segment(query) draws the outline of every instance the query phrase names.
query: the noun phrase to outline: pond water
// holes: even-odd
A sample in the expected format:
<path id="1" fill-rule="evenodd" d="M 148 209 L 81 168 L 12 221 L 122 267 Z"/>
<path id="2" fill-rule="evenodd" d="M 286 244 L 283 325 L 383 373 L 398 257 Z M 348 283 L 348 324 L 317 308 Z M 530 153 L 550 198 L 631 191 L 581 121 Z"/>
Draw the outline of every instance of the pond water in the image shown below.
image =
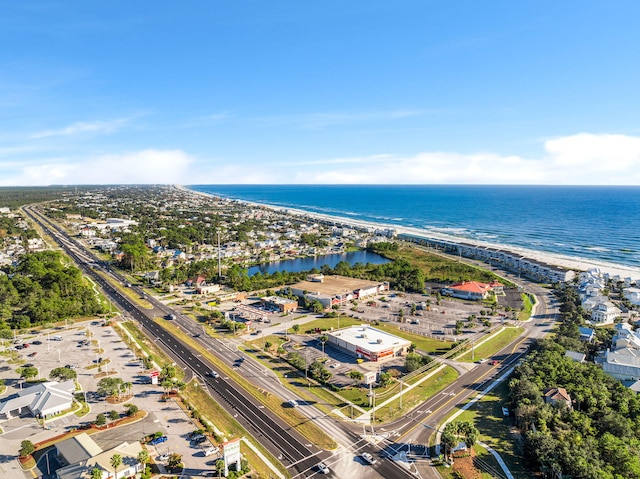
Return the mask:
<path id="1" fill-rule="evenodd" d="M 375 265 L 387 263 L 391 261 L 382 256 L 365 250 L 343 253 L 337 254 L 330 254 L 321 256 L 300 258 L 295 259 L 272 262 L 248 268 L 248 275 L 251 276 L 259 272 L 263 274 L 267 273 L 271 274 L 278 271 L 294 272 L 307 271 L 317 267 L 319 271 L 324 264 L 334 268 L 339 262 L 344 261 L 352 265 L 359 263 L 365 264 L 370 263 Z"/>

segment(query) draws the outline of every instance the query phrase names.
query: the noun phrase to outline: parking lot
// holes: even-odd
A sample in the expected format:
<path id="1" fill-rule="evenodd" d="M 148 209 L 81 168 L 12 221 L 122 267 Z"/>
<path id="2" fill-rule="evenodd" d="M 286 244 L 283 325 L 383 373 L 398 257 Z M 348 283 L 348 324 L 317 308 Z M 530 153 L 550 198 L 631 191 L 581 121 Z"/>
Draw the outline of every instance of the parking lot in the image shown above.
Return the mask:
<path id="1" fill-rule="evenodd" d="M 113 409 L 123 415 L 124 404 L 110 404 L 96 394 L 99 378 L 95 377 L 98 372 L 97 361 L 103 359 L 102 370 L 133 384 L 132 391 L 134 398 L 127 400 L 150 414 L 145 419 L 136 423 L 93 434 L 92 438 L 104 449 L 110 448 L 124 441 L 138 441 L 146 434 L 160 431 L 169 439 L 155 448 L 150 447 L 151 458 L 169 451 L 181 454 L 187 469 L 195 473 L 213 469 L 217 456 L 204 457 L 203 450 L 209 443 L 194 445 L 189 442 L 188 435 L 195 427 L 187 415 L 183 413 L 174 401 L 161 401 L 162 387 L 144 383 L 147 376 L 140 362 L 111 326 L 103 326 L 99 323 L 87 321 L 62 329 L 52 329 L 36 334 L 23 335 L 21 339 L 30 346 L 17 351 L 21 358 L 16 362 L 9 362 L 6 355 L 1 356 L 0 367 L 0 378 L 4 379 L 7 389 L 0 399 L 5 399 L 30 385 L 20 379 L 18 368 L 30 363 L 38 369 L 38 378 L 48 378 L 52 369 L 67 366 L 73 367 L 78 375 L 77 380 L 86 396 L 91 409 L 88 415 L 81 418 L 72 413 L 47 421 L 43 427 L 29 414 L 0 421 L 3 441 L 0 441 L 0 477 L 33 477 L 30 472 L 24 474 L 17 464 L 16 456 L 22 440 L 27 438 L 34 443 L 53 437 L 86 423 L 93 422 L 99 413 L 107 414 Z M 46 473 L 46 464 L 43 460 L 39 472 Z M 7 348 L 13 348 L 15 344 L 6 344 Z M 60 336 L 61 340 L 54 340 L 54 336 Z M 91 338 L 92 342 L 86 343 L 86 338 Z"/>

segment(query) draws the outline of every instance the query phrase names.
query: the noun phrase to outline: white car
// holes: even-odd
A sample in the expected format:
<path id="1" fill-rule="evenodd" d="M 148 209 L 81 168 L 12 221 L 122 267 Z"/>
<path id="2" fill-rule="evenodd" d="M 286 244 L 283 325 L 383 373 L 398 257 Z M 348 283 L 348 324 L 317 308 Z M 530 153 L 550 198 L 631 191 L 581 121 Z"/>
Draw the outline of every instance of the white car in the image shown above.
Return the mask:
<path id="1" fill-rule="evenodd" d="M 375 458 L 369 453 L 368 452 L 364 452 L 362 455 L 363 460 L 370 464 L 375 464 L 376 462 Z"/>
<path id="2" fill-rule="evenodd" d="M 288 406 L 292 408 L 294 408 L 298 406 L 298 402 L 296 400 L 292 399 L 291 399 L 287 401 Z"/>
<path id="3" fill-rule="evenodd" d="M 161 454 L 163 455 L 159 455 L 157 458 L 158 461 L 167 461 L 169 459 L 169 455 L 167 454 Z"/>
<path id="4" fill-rule="evenodd" d="M 324 474 L 328 474 L 330 472 L 328 467 L 323 463 L 322 462 L 317 465 L 317 469 L 322 473 Z"/>

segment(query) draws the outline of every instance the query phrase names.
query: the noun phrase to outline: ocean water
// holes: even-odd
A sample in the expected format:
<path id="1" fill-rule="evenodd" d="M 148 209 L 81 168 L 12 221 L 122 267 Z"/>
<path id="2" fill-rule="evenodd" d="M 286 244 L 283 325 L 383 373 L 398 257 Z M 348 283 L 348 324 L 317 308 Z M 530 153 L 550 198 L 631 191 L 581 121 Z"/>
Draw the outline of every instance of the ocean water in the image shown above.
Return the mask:
<path id="1" fill-rule="evenodd" d="M 464 239 L 481 241 L 498 245 L 512 246 L 640 268 L 640 187 L 576 186 L 474 186 L 404 185 L 193 185 L 190 189 L 223 197 L 243 200 L 393 226 L 411 227 Z"/>

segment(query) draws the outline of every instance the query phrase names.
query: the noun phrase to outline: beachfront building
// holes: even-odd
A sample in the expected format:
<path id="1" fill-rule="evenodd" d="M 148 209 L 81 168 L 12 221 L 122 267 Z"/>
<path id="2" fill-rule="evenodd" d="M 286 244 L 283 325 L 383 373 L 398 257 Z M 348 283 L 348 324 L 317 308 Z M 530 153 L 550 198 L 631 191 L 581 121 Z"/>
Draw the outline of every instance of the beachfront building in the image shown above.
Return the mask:
<path id="1" fill-rule="evenodd" d="M 75 380 L 69 380 L 61 383 L 55 381 L 39 383 L 24 389 L 6 399 L 0 403 L 0 417 L 7 419 L 14 416 L 18 416 L 26 410 L 35 417 L 45 419 L 49 418 L 64 411 L 68 410 L 72 407 L 74 398 L 73 394 L 76 389 Z"/>
<path id="2" fill-rule="evenodd" d="M 437 239 L 403 233 L 396 236 L 399 240 L 411 242 L 439 250 L 449 254 L 480 260 L 492 264 L 497 264 L 535 280 L 553 283 L 562 283 L 570 281 L 576 276 L 574 271 L 539 261 L 516 252 L 492 247 Z"/>
<path id="3" fill-rule="evenodd" d="M 463 299 L 479 301 L 485 299 L 492 293 L 503 293 L 504 286 L 500 283 L 496 281 L 489 284 L 475 281 L 463 281 L 463 282 L 452 285 L 442 289 L 440 294 Z"/>
<path id="4" fill-rule="evenodd" d="M 356 357 L 370 361 L 377 362 L 396 357 L 405 354 L 412 342 L 366 325 L 345 328 L 327 333 L 329 344 Z"/>
<path id="5" fill-rule="evenodd" d="M 607 324 L 612 324 L 616 318 L 620 317 L 622 313 L 620 309 L 615 306 L 612 302 L 608 301 L 604 301 L 599 303 L 595 305 L 591 311 L 591 323 L 600 325 Z"/>
<path id="6" fill-rule="evenodd" d="M 295 284 L 290 287 L 293 294 L 299 297 L 303 297 L 310 301 L 316 300 L 320 302 L 326 310 L 335 305 L 346 304 L 348 301 L 373 297 L 382 292 L 388 291 L 389 287 L 388 282 L 378 282 L 340 276 L 326 276 L 321 274 L 309 276 L 306 281 Z"/>
<path id="7" fill-rule="evenodd" d="M 612 339 L 612 344 L 611 348 L 603 352 L 595 361 L 603 366 L 603 371 L 613 377 L 622 381 L 636 381 L 640 379 L 640 331 L 634 331 L 628 323 L 620 323 L 615 325 L 615 333 Z"/>

